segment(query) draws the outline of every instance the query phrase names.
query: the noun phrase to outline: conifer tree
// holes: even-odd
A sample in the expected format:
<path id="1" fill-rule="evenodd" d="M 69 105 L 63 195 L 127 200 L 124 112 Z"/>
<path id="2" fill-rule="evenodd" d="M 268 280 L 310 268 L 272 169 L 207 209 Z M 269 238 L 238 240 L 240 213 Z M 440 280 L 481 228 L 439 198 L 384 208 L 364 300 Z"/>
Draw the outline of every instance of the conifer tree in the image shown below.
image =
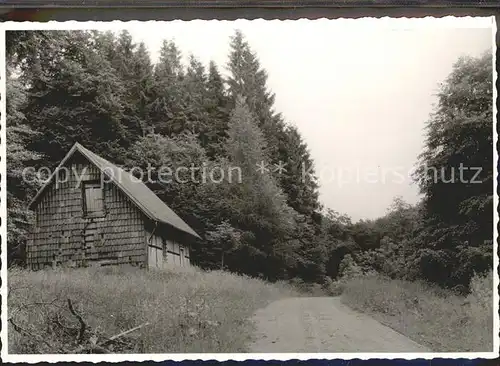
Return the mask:
<path id="1" fill-rule="evenodd" d="M 210 61 L 207 84 L 207 97 L 206 106 L 209 117 L 209 125 L 210 127 L 206 133 L 208 142 L 206 147 L 208 156 L 213 157 L 224 154 L 223 143 L 227 138 L 227 133 L 230 109 L 229 108 L 229 99 L 226 94 L 224 82 L 214 61 Z"/>
<path id="2" fill-rule="evenodd" d="M 233 99 L 238 95 L 244 96 L 251 112 L 256 116 L 258 123 L 264 134 L 268 148 L 267 153 L 270 164 L 277 164 L 284 167 L 277 178 L 280 185 L 287 196 L 288 202 L 294 209 L 311 217 L 315 211 L 319 209 L 317 190 L 317 186 L 310 156 L 306 146 L 296 128 L 286 125 L 281 115 L 273 111 L 275 95 L 269 91 L 267 85 L 267 73 L 261 66 L 257 57 L 253 52 L 240 31 L 236 31 L 231 40 L 231 49 L 228 67 L 231 73 L 228 80 L 229 92 Z M 303 168 L 308 173 L 304 179 Z"/>
<path id="3" fill-rule="evenodd" d="M 30 147 L 46 156 L 50 165 L 56 164 L 75 142 L 79 141 L 97 153 L 118 161 L 122 160 L 127 141 L 127 131 L 121 123 L 123 116 L 123 106 L 124 86 L 109 62 L 93 48 L 93 38 L 90 32 L 77 31 L 65 32 L 44 32 L 44 38 L 51 39 L 49 51 L 37 48 L 38 55 L 31 55 L 26 61 L 31 71 L 23 74 L 26 81 L 28 102 L 25 111 L 26 117 L 35 130 L 42 134 Z M 40 56 L 50 58 L 46 52 L 51 52 L 51 60 L 39 68 Z"/>
<path id="4" fill-rule="evenodd" d="M 187 123 L 188 119 L 185 110 L 183 89 L 184 69 L 181 60 L 181 53 L 173 41 L 164 40 L 160 52 L 160 58 L 154 69 L 154 80 L 152 84 L 152 90 L 151 102 L 148 108 L 148 114 L 155 132 L 167 135 L 177 134 L 187 130 Z"/>
<path id="5" fill-rule="evenodd" d="M 207 144 L 207 133 L 210 128 L 208 118 L 208 114 L 206 106 L 207 93 L 206 89 L 207 77 L 204 66 L 195 56 L 191 55 L 189 58 L 189 63 L 187 67 L 186 74 L 183 83 L 183 102 L 187 119 L 186 124 L 186 129 L 199 135 L 200 143 L 204 148 Z"/>
<path id="6" fill-rule="evenodd" d="M 227 79 L 229 93 L 232 98 L 233 105 L 236 105 L 237 96 L 243 96 L 246 100 L 250 112 L 254 115 L 268 142 L 267 153 L 272 162 L 277 162 L 278 158 L 277 154 L 278 136 L 283 123 L 279 117 L 274 114 L 273 107 L 275 96 L 268 90 L 267 83 L 267 73 L 260 65 L 258 58 L 253 52 L 244 37 L 241 31 L 237 30 L 231 40 L 228 67 L 231 76 Z"/>
<path id="7" fill-rule="evenodd" d="M 244 231 L 252 232 L 255 238 L 252 245 L 263 263 L 254 264 L 269 276 L 276 277 L 282 274 L 276 272 L 290 264 L 295 258 L 296 243 L 285 239 L 287 234 L 294 231 L 298 214 L 287 205 L 285 196 L 266 166 L 266 142 L 263 135 L 243 97 L 239 97 L 231 116 L 228 133 L 229 137 L 227 141 L 226 150 L 231 166 L 240 168 L 242 173 L 242 184 L 232 184 L 229 189 L 227 210 L 231 213 L 227 215 L 233 220 L 234 226 Z"/>
<path id="8" fill-rule="evenodd" d="M 152 90 L 154 82 L 153 71 L 153 67 L 149 53 L 144 43 L 141 42 L 132 56 L 133 77 L 134 83 L 131 87 L 130 91 L 135 109 L 135 125 L 140 126 L 142 136 L 147 134 L 149 125 L 151 124 L 148 114 L 148 107 L 152 100 Z"/>
<path id="9" fill-rule="evenodd" d="M 123 110 L 123 117 L 121 124 L 124 128 L 127 134 L 128 143 L 131 144 L 140 136 L 145 135 L 147 128 L 147 113 L 146 108 L 149 103 L 149 97 L 151 86 L 153 79 L 153 69 L 150 58 L 144 43 L 137 45 L 133 42 L 131 34 L 125 30 L 119 34 L 118 39 L 111 33 L 98 34 L 99 49 L 106 54 L 109 61 L 115 70 L 117 77 L 122 81 L 124 93 L 122 100 Z"/>

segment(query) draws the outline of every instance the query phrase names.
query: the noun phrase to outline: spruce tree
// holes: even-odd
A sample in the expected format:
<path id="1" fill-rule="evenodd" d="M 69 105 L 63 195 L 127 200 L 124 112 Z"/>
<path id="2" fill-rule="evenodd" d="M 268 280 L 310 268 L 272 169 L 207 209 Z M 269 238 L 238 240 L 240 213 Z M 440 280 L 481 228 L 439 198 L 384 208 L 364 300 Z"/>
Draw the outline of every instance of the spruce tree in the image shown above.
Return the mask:
<path id="1" fill-rule="evenodd" d="M 210 128 L 208 118 L 208 114 L 205 106 L 206 102 L 207 93 L 206 89 L 207 77 L 205 69 L 203 65 L 195 56 L 191 55 L 189 58 L 189 62 L 183 82 L 183 103 L 185 110 L 187 120 L 186 123 L 186 129 L 199 135 L 200 142 L 204 148 L 207 144 L 207 133 Z"/>
<path id="2" fill-rule="evenodd" d="M 273 107 L 275 96 L 268 90 L 267 83 L 267 72 L 261 67 L 258 59 L 251 49 L 244 37 L 241 31 L 237 30 L 231 40 L 228 67 L 230 75 L 227 80 L 229 93 L 235 107 L 238 96 L 243 96 L 246 100 L 249 110 L 256 118 L 259 126 L 262 130 L 268 143 L 267 149 L 267 153 L 272 162 L 278 162 L 277 148 L 278 146 L 278 135 L 283 127 L 281 119 L 276 116 L 273 111 Z"/>
<path id="3" fill-rule="evenodd" d="M 184 68 L 181 62 L 181 53 L 173 41 L 165 40 L 162 45 L 160 52 L 160 58 L 154 69 L 154 80 L 152 84 L 151 95 L 151 102 L 148 107 L 148 114 L 152 126 L 155 132 L 167 135 L 174 135 L 186 131 L 188 118 L 185 111 L 183 90 Z"/>
<path id="4" fill-rule="evenodd" d="M 134 82 L 130 89 L 131 99 L 135 108 L 134 111 L 135 123 L 132 124 L 141 127 L 141 135 L 144 136 L 148 133 L 148 128 L 151 123 L 148 114 L 148 107 L 152 100 L 152 90 L 154 82 L 153 71 L 153 67 L 149 53 L 144 43 L 140 43 L 132 57 L 133 77 Z"/>
<path id="5" fill-rule="evenodd" d="M 207 137 L 207 145 L 206 147 L 208 156 L 213 157 L 224 154 L 223 143 L 227 138 L 227 133 L 230 109 L 229 108 L 229 99 L 225 90 L 224 82 L 215 62 L 211 61 L 209 67 L 208 78 L 206 88 L 207 89 L 206 108 L 208 115 L 210 127 L 206 133 Z"/>
<path id="6" fill-rule="evenodd" d="M 282 275 L 282 271 L 287 266 L 291 265 L 296 258 L 294 252 L 298 243 L 286 239 L 288 233 L 293 232 L 296 226 L 297 213 L 286 204 L 286 197 L 277 184 L 267 165 L 266 148 L 266 142 L 264 136 L 243 97 L 238 97 L 229 124 L 226 152 L 231 166 L 240 168 L 242 173 L 242 184 L 231 184 L 228 195 L 229 199 L 227 208 L 234 227 L 253 233 L 254 237 L 252 244 L 256 255 L 255 259 L 263 262 L 253 264 L 267 275 L 276 278 Z"/>
<path id="7" fill-rule="evenodd" d="M 231 40 L 231 49 L 228 66 L 231 74 L 228 80 L 229 92 L 234 101 L 235 95 L 241 95 L 245 97 L 250 110 L 256 117 L 259 126 L 263 131 L 267 144 L 267 154 L 269 158 L 269 163 L 284 167 L 277 176 L 280 186 L 288 197 L 288 202 L 294 209 L 311 217 L 319 207 L 317 191 L 317 186 L 311 159 L 307 147 L 296 128 L 286 125 L 281 115 L 274 112 L 274 94 L 269 91 L 267 85 L 267 73 L 261 66 L 257 57 L 253 52 L 240 31 L 236 31 Z M 304 178 L 303 167 L 308 173 Z"/>
<path id="8" fill-rule="evenodd" d="M 99 52 L 95 52 L 93 38 L 91 32 L 68 32 L 44 33 L 53 40 L 50 47 L 52 60 L 39 68 L 37 55 L 31 55 L 27 62 L 33 64 L 30 72 L 26 72 L 23 76 L 26 80 L 28 101 L 26 111 L 26 118 L 36 131 L 41 133 L 40 138 L 31 145 L 34 150 L 46 155 L 49 164 L 56 164 L 75 142 L 79 142 L 96 152 L 117 161 L 121 161 L 128 139 L 126 128 L 122 125 L 123 113 L 124 85 L 109 62 Z M 44 54 L 47 50 L 38 50 Z"/>

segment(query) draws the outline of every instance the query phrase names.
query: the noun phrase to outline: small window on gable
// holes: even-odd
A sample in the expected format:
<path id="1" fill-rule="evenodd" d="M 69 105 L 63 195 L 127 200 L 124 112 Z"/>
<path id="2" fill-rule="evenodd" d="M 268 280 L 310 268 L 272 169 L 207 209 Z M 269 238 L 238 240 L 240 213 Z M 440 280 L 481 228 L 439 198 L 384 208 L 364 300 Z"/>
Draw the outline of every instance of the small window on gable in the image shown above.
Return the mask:
<path id="1" fill-rule="evenodd" d="M 58 171 L 58 178 L 60 182 L 66 182 L 67 177 L 65 168 L 60 168 Z"/>
<path id="2" fill-rule="evenodd" d="M 102 186 L 100 181 L 84 181 L 82 185 L 83 191 L 83 211 L 85 216 L 99 216 L 104 215 L 104 196 Z"/>

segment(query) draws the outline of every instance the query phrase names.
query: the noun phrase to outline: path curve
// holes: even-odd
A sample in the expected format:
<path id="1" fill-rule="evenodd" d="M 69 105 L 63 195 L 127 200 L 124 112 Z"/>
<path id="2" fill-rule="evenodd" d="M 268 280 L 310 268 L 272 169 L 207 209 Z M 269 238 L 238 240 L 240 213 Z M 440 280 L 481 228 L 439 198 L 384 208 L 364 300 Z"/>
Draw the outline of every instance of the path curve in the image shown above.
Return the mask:
<path id="1" fill-rule="evenodd" d="M 298 298 L 289 298 L 276 301 L 264 308 L 257 311 L 252 319 L 257 329 L 250 347 L 250 353 L 282 353 L 286 352 L 301 353 L 366 352 L 432 352 L 427 348 L 420 345 L 390 328 L 381 324 L 369 316 L 356 312 L 340 302 L 340 297 L 302 297 Z"/>

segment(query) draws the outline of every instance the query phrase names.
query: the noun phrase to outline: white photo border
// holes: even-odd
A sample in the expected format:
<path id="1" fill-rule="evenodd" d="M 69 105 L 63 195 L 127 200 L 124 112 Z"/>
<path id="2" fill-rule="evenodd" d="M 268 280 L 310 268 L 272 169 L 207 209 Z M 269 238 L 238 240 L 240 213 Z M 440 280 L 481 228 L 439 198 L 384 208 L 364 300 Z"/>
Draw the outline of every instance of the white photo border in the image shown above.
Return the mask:
<path id="1" fill-rule="evenodd" d="M 499 281 L 498 268 L 499 262 L 498 253 L 498 209 L 497 182 L 498 152 L 496 148 L 498 141 L 498 134 L 496 130 L 497 108 L 496 103 L 498 95 L 496 88 L 497 73 L 496 68 L 496 22 L 494 16 L 484 17 L 461 17 L 449 16 L 440 18 L 428 16 L 424 18 L 404 18 L 376 17 L 352 19 L 329 19 L 325 18 L 314 20 L 305 19 L 291 20 L 268 20 L 260 19 L 252 20 L 240 19 L 233 21 L 218 20 L 162 21 L 89 21 L 81 22 L 77 21 L 21 22 L 6 22 L 0 24 L 0 58 L 2 62 L 0 69 L 0 90 L 1 94 L 0 107 L 1 116 L 0 143 L 1 154 L 0 165 L 0 212 L 1 218 L 0 233 L 2 240 L 1 264 L 1 283 L 0 292 L 2 300 L 1 309 L 1 317 L 2 327 L 0 337 L 2 344 L 1 357 L 4 362 L 36 363 L 41 362 L 113 362 L 136 361 L 157 361 L 212 360 L 223 361 L 232 360 L 236 361 L 255 360 L 285 360 L 336 359 L 404 359 L 408 360 L 442 358 L 453 358 L 474 359 L 478 358 L 493 359 L 499 357 L 500 340 L 499 331 L 499 298 L 498 289 Z M 494 312 L 493 335 L 493 349 L 498 351 L 486 352 L 461 352 L 457 353 L 443 352 L 409 353 L 241 353 L 165 354 L 42 354 L 32 355 L 8 353 L 7 326 L 7 248 L 7 238 L 6 220 L 7 216 L 6 201 L 6 109 L 5 96 L 6 90 L 5 31 L 14 30 L 80 30 L 84 29 L 117 30 L 146 23 L 158 23 L 187 22 L 198 24 L 209 22 L 231 22 L 236 26 L 241 22 L 326 22 L 334 22 L 338 26 L 358 28 L 371 25 L 376 22 L 378 26 L 392 26 L 396 23 L 408 23 L 409 27 L 487 28 L 492 28 L 493 79 L 493 94 L 494 98 L 493 109 L 494 121 L 493 125 L 494 161 L 494 238 L 493 243 L 494 257 L 493 261 L 494 269 L 493 308 Z"/>

